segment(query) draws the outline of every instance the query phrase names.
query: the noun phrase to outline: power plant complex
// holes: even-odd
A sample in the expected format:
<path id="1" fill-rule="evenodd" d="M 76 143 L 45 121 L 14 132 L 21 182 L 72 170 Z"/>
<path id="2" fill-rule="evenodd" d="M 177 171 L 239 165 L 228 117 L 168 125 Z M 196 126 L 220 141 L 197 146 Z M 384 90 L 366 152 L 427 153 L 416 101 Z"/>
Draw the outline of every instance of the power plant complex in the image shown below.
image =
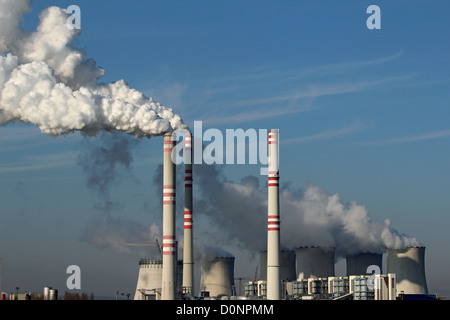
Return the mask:
<path id="1" fill-rule="evenodd" d="M 346 257 L 346 276 L 335 276 L 336 248 L 323 246 L 301 246 L 288 250 L 281 248 L 280 239 L 281 230 L 280 226 L 281 216 L 279 198 L 279 131 L 271 129 L 268 136 L 268 177 L 267 220 L 267 248 L 260 251 L 260 271 L 251 281 L 235 283 L 235 258 L 228 256 L 203 257 L 200 263 L 201 272 L 199 286 L 195 285 L 194 272 L 194 228 L 193 185 L 192 151 L 193 139 L 191 133 L 186 133 L 185 139 L 184 232 L 182 261 L 178 259 L 178 243 L 175 232 L 175 210 L 176 198 L 175 175 L 176 166 L 171 158 L 174 141 L 172 132 L 164 134 L 163 191 L 163 238 L 161 252 L 161 259 L 140 259 L 139 264 L 139 271 L 134 300 L 192 300 L 196 299 L 211 300 L 311 300 L 315 299 L 332 300 L 396 300 L 406 296 L 432 297 L 428 292 L 425 271 L 425 246 L 410 246 L 399 249 L 385 248 L 386 270 L 383 270 L 383 253 L 363 252 Z"/>

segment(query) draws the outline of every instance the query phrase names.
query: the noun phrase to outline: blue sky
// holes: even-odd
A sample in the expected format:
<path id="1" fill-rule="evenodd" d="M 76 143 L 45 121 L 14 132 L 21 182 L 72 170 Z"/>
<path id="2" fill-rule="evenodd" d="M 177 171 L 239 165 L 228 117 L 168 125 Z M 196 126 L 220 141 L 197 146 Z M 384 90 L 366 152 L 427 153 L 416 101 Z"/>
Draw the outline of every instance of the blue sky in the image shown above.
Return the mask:
<path id="1" fill-rule="evenodd" d="M 107 73 L 100 81 L 109 82 L 124 79 L 133 87 L 176 111 L 191 126 L 195 120 L 201 120 L 205 129 L 264 128 L 280 128 L 281 180 L 300 188 L 309 182 L 321 187 L 331 194 L 338 193 L 344 201 L 355 201 L 367 208 L 371 218 L 378 220 L 390 219 L 392 225 L 400 231 L 415 237 L 427 246 L 426 263 L 429 291 L 450 296 L 450 281 L 447 269 L 450 262 L 449 244 L 450 138 L 449 107 L 450 55 L 448 11 L 450 7 L 446 1 L 240 1 L 39 1 L 33 2 L 33 12 L 25 17 L 24 29 L 34 29 L 41 10 L 52 5 L 64 7 L 75 4 L 81 7 L 82 33 L 74 45 L 85 50 L 87 58 L 93 58 Z M 53 138 L 41 134 L 35 126 L 27 124 L 0 126 L 0 255 L 3 259 L 3 291 L 11 291 L 17 286 L 24 290 L 39 291 L 45 284 L 65 290 L 65 268 L 73 263 L 81 266 L 83 290 L 107 296 L 118 290 L 134 293 L 137 277 L 137 258 L 80 241 L 80 235 L 88 222 L 98 214 L 101 197 L 86 184 L 86 176 L 77 160 L 87 141 L 79 133 Z M 146 225 L 150 223 L 150 211 L 158 200 L 152 178 L 161 161 L 162 148 L 160 138 L 142 141 L 133 148 L 133 162 L 130 170 L 119 169 L 116 183 L 110 190 L 110 198 L 118 202 L 114 215 Z M 247 175 L 258 175 L 259 166 L 226 166 L 225 171 L 228 179 L 236 181 Z M 370 30 L 366 27 L 367 7 L 375 3 L 381 7 L 381 30 Z M 252 276 L 252 271 L 240 268 L 237 260 L 237 274 Z"/>

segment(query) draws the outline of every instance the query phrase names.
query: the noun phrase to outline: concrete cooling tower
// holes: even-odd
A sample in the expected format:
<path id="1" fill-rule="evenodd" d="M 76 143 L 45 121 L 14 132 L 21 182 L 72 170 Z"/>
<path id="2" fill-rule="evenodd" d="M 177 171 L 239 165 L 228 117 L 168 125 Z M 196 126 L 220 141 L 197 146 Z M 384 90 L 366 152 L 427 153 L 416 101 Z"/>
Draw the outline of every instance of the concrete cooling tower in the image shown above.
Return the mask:
<path id="1" fill-rule="evenodd" d="M 157 260 L 141 259 L 139 262 L 139 272 L 138 281 L 135 294 L 134 300 L 146 300 L 146 297 L 151 296 L 159 300 L 160 296 L 162 280 L 162 260 Z"/>
<path id="2" fill-rule="evenodd" d="M 297 279 L 318 278 L 335 277 L 335 248 L 333 247 L 307 246 L 303 246 L 296 249 Z"/>
<path id="3" fill-rule="evenodd" d="M 296 280 L 295 254 L 295 250 L 282 250 L 280 254 L 280 281 L 292 281 Z M 260 251 L 260 280 L 267 280 L 267 251 L 263 250 L 264 251 Z"/>
<path id="4" fill-rule="evenodd" d="M 381 274 L 382 272 L 382 261 L 383 255 L 375 253 L 368 253 L 360 253 L 355 255 L 351 255 L 346 257 L 346 266 L 347 276 L 354 275 L 364 275 L 373 272 L 367 272 L 368 267 L 372 265 L 378 266 Z"/>
<path id="5" fill-rule="evenodd" d="M 387 258 L 386 256 L 387 264 L 387 273 L 396 273 L 397 289 L 397 294 L 401 294 L 402 290 L 405 294 L 428 294 L 425 270 L 425 247 L 419 246 L 412 246 L 400 250 L 388 249 L 386 250 Z"/>
<path id="6" fill-rule="evenodd" d="M 200 294 L 201 295 L 205 296 L 205 294 L 211 297 L 216 297 L 224 295 L 227 296 L 234 294 L 233 290 L 234 286 L 234 265 L 235 257 L 216 257 L 212 259 L 202 259 L 201 264 Z"/>
<path id="7" fill-rule="evenodd" d="M 163 265 L 162 260 L 150 259 L 141 259 L 139 262 L 139 269 L 138 280 L 134 300 L 161 300 L 162 283 Z M 182 283 L 183 270 L 182 266 L 183 262 L 178 260 L 175 269 L 176 275 L 175 282 L 176 286 Z"/>

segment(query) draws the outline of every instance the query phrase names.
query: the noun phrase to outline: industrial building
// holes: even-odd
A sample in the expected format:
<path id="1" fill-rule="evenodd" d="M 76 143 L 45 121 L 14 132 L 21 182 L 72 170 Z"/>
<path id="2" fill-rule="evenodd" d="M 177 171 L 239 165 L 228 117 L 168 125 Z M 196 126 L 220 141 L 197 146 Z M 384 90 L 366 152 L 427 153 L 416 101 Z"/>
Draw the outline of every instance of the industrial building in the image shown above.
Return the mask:
<path id="1" fill-rule="evenodd" d="M 235 258 L 219 256 L 202 259 L 200 283 L 198 292 L 194 292 L 194 254 L 193 239 L 194 235 L 193 178 L 191 151 L 192 145 L 191 133 L 187 133 L 185 139 L 186 156 L 184 201 L 184 236 L 183 261 L 178 261 L 178 251 L 175 230 L 175 204 L 176 200 L 175 177 L 176 166 L 170 158 L 174 144 L 171 133 L 166 133 L 164 137 L 163 188 L 163 239 L 161 260 L 151 260 L 141 259 L 139 263 L 139 273 L 134 300 L 225 299 L 247 300 L 254 299 L 281 300 L 310 300 L 314 299 L 341 300 L 396 300 L 402 295 L 428 295 L 425 272 L 425 247 L 412 247 L 397 249 L 386 248 L 387 272 L 382 274 L 382 253 L 363 252 L 346 257 L 346 276 L 335 276 L 336 247 L 300 246 L 289 250 L 281 249 L 280 240 L 279 167 L 278 130 L 270 130 L 268 140 L 269 167 L 268 174 L 267 250 L 260 250 L 260 277 L 244 283 L 244 290 L 236 290 L 234 274 Z"/>

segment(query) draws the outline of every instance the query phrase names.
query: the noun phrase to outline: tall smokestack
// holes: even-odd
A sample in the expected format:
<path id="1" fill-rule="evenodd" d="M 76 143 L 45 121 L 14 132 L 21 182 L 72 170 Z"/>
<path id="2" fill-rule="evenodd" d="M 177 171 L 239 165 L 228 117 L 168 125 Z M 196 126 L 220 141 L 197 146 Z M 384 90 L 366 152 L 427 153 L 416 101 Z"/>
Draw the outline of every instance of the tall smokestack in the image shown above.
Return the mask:
<path id="1" fill-rule="evenodd" d="M 162 251 L 163 259 L 162 282 L 162 300 L 175 300 L 176 266 L 177 261 L 176 252 L 175 221 L 176 188 L 175 179 L 175 164 L 172 160 L 172 150 L 174 146 L 174 141 L 172 138 L 172 131 L 164 134 L 163 186 L 163 238 Z"/>
<path id="2" fill-rule="evenodd" d="M 267 250 L 267 299 L 274 300 L 281 300 L 280 268 L 280 221 L 279 198 L 279 147 L 278 143 L 279 139 L 279 133 L 278 129 L 269 129 L 268 150 L 269 159 L 268 172 L 268 227 Z"/>
<path id="3" fill-rule="evenodd" d="M 192 173 L 192 140 L 191 133 L 186 133 L 185 138 L 185 183 L 184 214 L 184 239 L 183 262 L 183 286 L 187 293 L 193 294 L 194 290 L 193 286 L 194 276 L 193 236 L 193 189 L 192 182 L 193 184 Z"/>

